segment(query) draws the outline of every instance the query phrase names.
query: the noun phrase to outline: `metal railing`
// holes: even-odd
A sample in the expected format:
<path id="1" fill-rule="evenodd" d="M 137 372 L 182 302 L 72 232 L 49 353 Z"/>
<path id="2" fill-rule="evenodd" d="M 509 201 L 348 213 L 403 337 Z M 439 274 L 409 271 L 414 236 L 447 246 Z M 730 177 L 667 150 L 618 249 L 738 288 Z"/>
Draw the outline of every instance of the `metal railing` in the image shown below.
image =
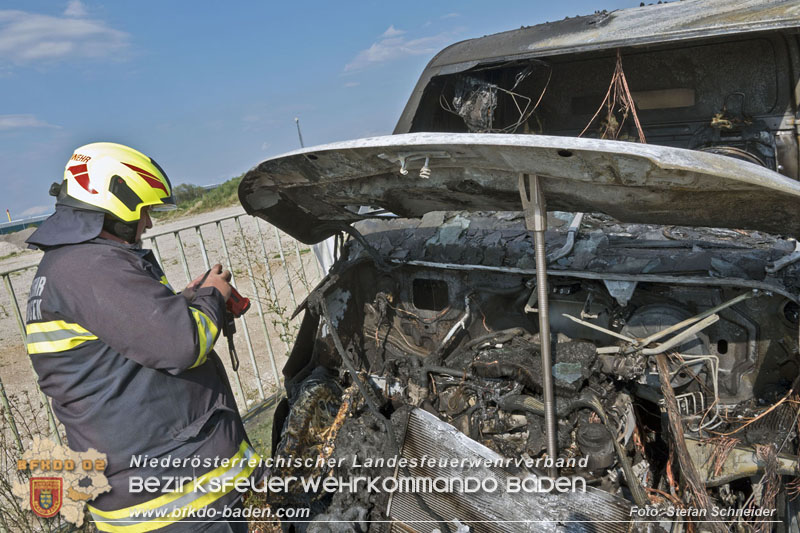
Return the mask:
<path id="1" fill-rule="evenodd" d="M 221 217 L 195 224 L 188 224 L 145 235 L 142 245 L 152 249 L 171 283 L 183 275 L 187 284 L 218 262 L 233 273 L 232 283 L 243 294 L 251 298 L 256 309 L 239 318 L 235 342 L 246 344 L 249 364 L 233 372 L 234 391 L 243 414 L 267 399 L 270 394 L 280 394 L 282 384 L 279 369 L 282 365 L 281 359 L 288 354 L 296 327 L 288 318 L 296 306 L 324 274 L 310 249 L 261 220 L 242 213 Z M 18 302 L 27 300 L 27 289 L 15 287 L 11 277 L 32 278 L 38 262 L 0 273 L 11 309 L 0 321 L 15 319 L 24 354 L 26 339 L 25 320 Z M 36 390 L 47 419 L 51 437 L 62 443 L 62 436 L 48 400 L 39 388 L 30 358 L 26 355 L 29 383 L 21 384 L 17 375 L 14 385 L 25 390 Z M 10 432 L 16 447 L 23 452 L 23 442 L 4 381 L 3 371 L 0 367 L 0 397 L 6 429 Z M 225 342 L 218 342 L 216 348 L 227 365 Z M 270 377 L 264 377 L 262 370 L 267 364 Z M 260 329 L 260 336 L 251 335 L 251 329 Z M 247 287 L 238 287 L 247 280 Z"/>

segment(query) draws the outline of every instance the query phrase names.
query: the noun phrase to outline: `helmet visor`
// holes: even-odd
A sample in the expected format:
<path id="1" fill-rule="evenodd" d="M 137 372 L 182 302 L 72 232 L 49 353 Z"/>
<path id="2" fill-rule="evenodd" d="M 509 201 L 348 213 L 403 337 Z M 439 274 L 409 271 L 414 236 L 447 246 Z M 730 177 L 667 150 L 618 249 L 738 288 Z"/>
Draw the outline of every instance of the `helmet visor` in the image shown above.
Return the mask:
<path id="1" fill-rule="evenodd" d="M 177 209 L 177 205 L 175 204 L 172 196 L 168 196 L 170 197 L 163 198 L 161 204 L 153 204 L 149 206 L 151 212 L 158 212 L 171 211 Z"/>

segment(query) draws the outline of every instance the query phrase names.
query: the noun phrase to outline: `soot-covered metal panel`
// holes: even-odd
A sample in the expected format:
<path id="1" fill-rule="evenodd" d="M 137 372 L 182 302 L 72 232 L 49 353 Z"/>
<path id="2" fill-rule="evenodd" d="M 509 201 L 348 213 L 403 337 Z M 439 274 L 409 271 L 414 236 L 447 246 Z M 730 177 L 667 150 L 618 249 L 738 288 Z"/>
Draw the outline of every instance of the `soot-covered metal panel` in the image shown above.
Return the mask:
<path id="1" fill-rule="evenodd" d="M 627 142 L 568 137 L 490 134 L 451 134 L 419 133 L 354 140 L 301 150 L 267 160 L 247 173 L 239 188 L 239 198 L 248 213 L 259 216 L 306 243 L 320 242 L 353 221 L 368 218 L 346 207 L 364 205 L 384 208 L 403 217 L 419 217 L 430 211 L 458 210 L 475 211 L 519 211 L 518 177 L 520 173 L 539 174 L 550 210 L 605 213 L 621 221 L 762 230 L 773 233 L 799 235 L 800 225 L 796 207 L 800 194 L 800 184 L 766 168 L 725 156 L 670 147 Z"/>

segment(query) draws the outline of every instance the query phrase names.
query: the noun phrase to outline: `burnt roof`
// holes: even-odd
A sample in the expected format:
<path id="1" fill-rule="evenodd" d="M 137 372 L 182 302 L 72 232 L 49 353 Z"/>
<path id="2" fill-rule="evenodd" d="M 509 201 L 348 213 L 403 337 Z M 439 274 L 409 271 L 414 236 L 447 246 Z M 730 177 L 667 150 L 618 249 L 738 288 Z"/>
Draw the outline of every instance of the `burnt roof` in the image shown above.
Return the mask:
<path id="1" fill-rule="evenodd" d="M 423 72 L 393 133 L 408 132 L 422 92 L 433 76 L 460 72 L 485 63 L 578 53 L 625 47 L 632 47 L 739 34 L 800 28 L 800 2 L 793 0 L 685 0 L 574 17 L 458 42 L 444 49 L 433 58 Z"/>

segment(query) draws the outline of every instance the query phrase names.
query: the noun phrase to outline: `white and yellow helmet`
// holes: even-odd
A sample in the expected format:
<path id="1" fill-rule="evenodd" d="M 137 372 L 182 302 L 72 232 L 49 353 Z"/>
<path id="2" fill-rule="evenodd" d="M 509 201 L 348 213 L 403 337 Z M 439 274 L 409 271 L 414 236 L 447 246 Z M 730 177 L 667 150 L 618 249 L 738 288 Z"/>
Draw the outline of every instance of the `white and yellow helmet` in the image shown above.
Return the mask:
<path id="1" fill-rule="evenodd" d="M 58 204 L 67 205 L 76 208 L 107 213 L 124 222 L 135 222 L 141 218 L 141 207 L 148 206 L 154 211 L 174 209 L 176 207 L 172 195 L 172 187 L 166 174 L 156 162 L 149 157 L 136 150 L 120 144 L 102 142 L 90 144 L 77 148 L 65 167 L 64 178 L 58 196 Z"/>

